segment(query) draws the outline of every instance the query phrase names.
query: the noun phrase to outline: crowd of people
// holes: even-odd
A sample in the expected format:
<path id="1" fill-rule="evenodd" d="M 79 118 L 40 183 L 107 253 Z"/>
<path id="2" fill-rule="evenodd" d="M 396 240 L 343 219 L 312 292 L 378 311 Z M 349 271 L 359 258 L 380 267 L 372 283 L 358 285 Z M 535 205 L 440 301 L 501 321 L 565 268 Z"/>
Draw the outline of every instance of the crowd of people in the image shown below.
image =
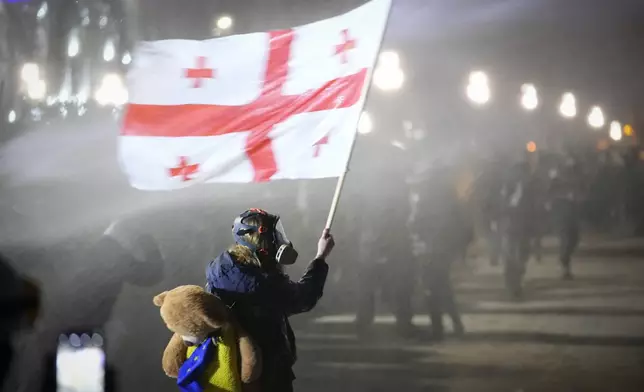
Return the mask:
<path id="1" fill-rule="evenodd" d="M 352 207 L 355 211 L 349 218 L 357 251 L 356 331 L 359 336 L 369 338 L 380 293 L 382 303 L 389 303 L 396 318 L 397 329 L 402 336 L 419 336 L 411 322 L 415 292 L 422 292 L 431 324 L 430 337 L 436 340 L 444 339 L 443 315 L 450 317 L 455 335 L 464 335 L 466 327 L 460 317 L 450 276 L 453 263 L 465 259 L 471 245 L 478 239 L 483 239 L 485 253 L 491 265 L 501 267 L 508 296 L 514 300 L 522 299 L 528 261 L 532 258 L 541 262 L 543 250 L 542 241 L 547 236 L 556 238 L 562 280 L 574 279 L 573 256 L 579 244 L 582 221 L 592 221 L 588 206 L 597 203 L 597 196 L 593 190 L 594 184 L 606 180 L 601 174 L 603 161 L 588 163 L 583 154 L 565 149 L 557 152 L 520 150 L 498 153 L 495 159 L 476 162 L 477 170 L 469 170 L 465 193 L 462 189 L 463 173 L 457 165 L 397 145 L 388 141 L 375 138 L 361 146 L 369 154 L 388 159 L 360 159 L 359 151 L 351 173 L 354 183 L 369 191 L 369 196 Z M 601 209 L 610 211 L 624 204 L 624 199 L 602 203 Z M 605 227 L 598 227 L 601 232 L 610 231 Z M 359 162 L 370 162 L 362 167 Z"/>

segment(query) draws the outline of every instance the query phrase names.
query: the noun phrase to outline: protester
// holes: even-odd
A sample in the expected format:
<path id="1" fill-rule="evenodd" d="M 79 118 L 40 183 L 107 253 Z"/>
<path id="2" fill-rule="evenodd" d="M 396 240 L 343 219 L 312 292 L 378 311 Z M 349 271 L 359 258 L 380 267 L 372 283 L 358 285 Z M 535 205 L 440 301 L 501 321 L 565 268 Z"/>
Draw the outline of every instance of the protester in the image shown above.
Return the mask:
<path id="1" fill-rule="evenodd" d="M 582 187 L 581 182 L 580 168 L 576 159 L 571 155 L 565 157 L 562 163 L 557 169 L 553 169 L 550 174 L 550 184 L 549 191 L 552 203 L 556 227 L 559 239 L 559 257 L 562 267 L 562 279 L 569 280 L 573 279 L 571 264 L 572 255 L 578 246 L 579 240 L 580 225 L 579 220 L 579 203 L 581 199 L 581 191 Z"/>
<path id="2" fill-rule="evenodd" d="M 262 351 L 263 367 L 260 383 L 262 390 L 275 392 L 292 391 L 295 377 L 292 368 L 296 359 L 295 337 L 288 320 L 288 316 L 309 311 L 315 306 L 322 295 L 329 268 L 325 260 L 335 245 L 333 238 L 326 229 L 319 240 L 317 254 L 299 281 L 294 283 L 282 271 L 282 266 L 294 263 L 298 255 L 291 242 L 287 239 L 279 217 L 258 209 L 252 209 L 243 213 L 234 221 L 233 228 L 234 245 L 211 262 L 206 271 L 208 291 L 220 297 L 229 307 L 242 326 L 258 344 Z"/>
<path id="3" fill-rule="evenodd" d="M 466 332 L 456 305 L 451 278 L 451 268 L 455 260 L 460 256 L 464 254 L 471 237 L 470 229 L 463 218 L 456 191 L 453 185 L 453 179 L 451 171 L 447 166 L 436 161 L 426 179 L 417 185 L 418 196 L 417 213 L 412 222 L 412 229 L 426 245 L 426 250 L 419 255 L 422 281 L 426 296 L 428 309 L 430 317 L 432 338 L 441 341 L 444 337 L 443 315 L 447 314 L 452 320 L 455 334 L 460 336 Z"/>
<path id="4" fill-rule="evenodd" d="M 364 190 L 369 189 L 369 194 L 358 199 L 360 203 L 354 212 L 354 231 L 358 245 L 357 292 L 356 334 L 363 339 L 371 339 L 376 311 L 377 295 L 381 294 L 385 302 L 390 304 L 395 315 L 397 334 L 403 337 L 413 337 L 416 333 L 412 324 L 412 315 L 411 298 L 414 287 L 414 262 L 412 252 L 412 244 L 407 224 L 410 213 L 409 196 L 410 191 L 405 179 L 407 166 L 405 162 L 406 152 L 387 140 L 372 139 L 363 143 L 363 149 L 357 152 L 353 186 L 359 187 L 358 193 L 364 196 Z M 376 162 L 368 157 L 387 157 Z"/>

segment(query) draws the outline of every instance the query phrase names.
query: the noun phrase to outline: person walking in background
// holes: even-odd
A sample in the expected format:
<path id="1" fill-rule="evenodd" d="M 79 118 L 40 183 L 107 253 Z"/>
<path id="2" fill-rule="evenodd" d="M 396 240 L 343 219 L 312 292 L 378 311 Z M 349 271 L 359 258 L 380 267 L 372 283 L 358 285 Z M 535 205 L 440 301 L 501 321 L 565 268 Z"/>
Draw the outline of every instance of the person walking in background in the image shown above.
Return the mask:
<path id="1" fill-rule="evenodd" d="M 459 205 L 457 194 L 449 168 L 443 164 L 437 163 L 431 169 L 431 173 L 429 177 L 417 185 L 418 193 L 417 214 L 414 218 L 412 225 L 414 232 L 426 245 L 426 252 L 420 256 L 420 264 L 422 280 L 425 291 L 427 303 L 431 324 L 431 333 L 434 340 L 444 340 L 443 314 L 447 314 L 451 318 L 455 334 L 461 336 L 466 332 L 458 310 L 454 295 L 451 277 L 451 269 L 454 262 L 464 251 L 469 241 L 470 231 L 465 224 Z"/>
<path id="2" fill-rule="evenodd" d="M 552 203 L 555 225 L 559 239 L 559 257 L 562 268 L 562 279 L 569 280 L 573 279 L 573 275 L 571 265 L 572 256 L 578 245 L 580 228 L 579 221 L 579 202 L 581 198 L 581 175 L 578 163 L 573 156 L 567 155 L 558 167 L 551 170 L 549 174 L 550 180 L 549 193 Z"/>
<path id="3" fill-rule="evenodd" d="M 358 284 L 356 322 L 356 333 L 361 338 L 370 338 L 375 317 L 378 293 L 390 304 L 396 317 L 396 328 L 399 335 L 403 337 L 413 336 L 411 298 L 414 287 L 414 262 L 411 250 L 411 240 L 407 225 L 410 210 L 409 199 L 409 188 L 405 180 L 406 170 L 404 150 L 384 140 L 373 138 L 368 142 L 363 143 L 361 152 L 377 156 L 378 160 L 356 157 L 355 162 L 368 163 L 368 166 L 360 166 L 352 173 L 360 177 L 353 182 L 364 190 L 368 190 L 355 214 L 355 224 L 358 243 L 358 265 L 357 278 Z"/>

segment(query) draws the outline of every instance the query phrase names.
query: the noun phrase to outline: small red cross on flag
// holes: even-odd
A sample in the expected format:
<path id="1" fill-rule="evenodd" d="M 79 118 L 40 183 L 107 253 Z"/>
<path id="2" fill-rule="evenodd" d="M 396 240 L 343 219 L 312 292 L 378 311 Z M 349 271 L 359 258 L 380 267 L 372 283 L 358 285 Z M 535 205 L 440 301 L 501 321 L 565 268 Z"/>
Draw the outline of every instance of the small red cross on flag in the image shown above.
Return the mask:
<path id="1" fill-rule="evenodd" d="M 198 56 L 196 62 L 196 68 L 191 68 L 185 69 L 185 77 L 194 80 L 193 84 L 193 88 L 200 88 L 202 85 L 202 79 L 213 79 L 215 76 L 215 70 L 212 68 L 206 68 L 206 57 L 202 56 Z"/>
<path id="2" fill-rule="evenodd" d="M 336 46 L 335 54 L 341 56 L 341 63 L 348 63 L 348 51 L 352 50 L 356 48 L 356 40 L 351 38 L 350 37 L 349 29 L 344 28 L 341 33 L 342 37 L 342 42 Z"/>
<path id="3" fill-rule="evenodd" d="M 170 177 L 180 177 L 183 182 L 189 181 L 193 179 L 191 176 L 195 174 L 199 169 L 199 164 L 188 164 L 188 158 L 185 156 L 181 156 L 179 159 L 179 163 L 177 167 L 171 168 L 169 169 L 169 173 Z"/>
<path id="4" fill-rule="evenodd" d="M 260 182 L 281 179 L 325 178 L 339 176 L 345 171 L 355 137 L 357 124 L 364 105 L 367 86 L 378 54 L 392 0 L 373 0 L 344 15 L 291 29 L 240 35 L 202 41 L 169 40 L 150 42 L 137 55 L 129 76 L 129 103 L 125 113 L 119 148 L 120 161 L 133 186 L 148 190 L 176 189 L 203 182 Z M 168 168 L 168 162 L 180 161 L 176 167 Z M 205 56 L 216 56 L 216 71 L 212 68 L 214 59 Z M 194 64 L 196 58 L 196 66 L 186 69 L 186 64 Z M 206 81 L 217 77 L 216 83 Z"/>

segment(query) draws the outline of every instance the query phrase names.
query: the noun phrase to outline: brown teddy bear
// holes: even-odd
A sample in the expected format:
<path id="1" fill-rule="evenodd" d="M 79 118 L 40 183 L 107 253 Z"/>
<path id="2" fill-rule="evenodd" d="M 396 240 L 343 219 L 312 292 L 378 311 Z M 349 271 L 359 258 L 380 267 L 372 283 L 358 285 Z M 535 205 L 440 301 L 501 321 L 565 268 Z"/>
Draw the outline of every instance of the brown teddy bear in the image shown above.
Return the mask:
<path id="1" fill-rule="evenodd" d="M 163 354 L 162 365 L 164 371 L 169 377 L 177 378 L 180 389 L 187 391 L 197 390 L 208 391 L 229 391 L 233 392 L 257 390 L 256 382 L 261 372 L 261 355 L 258 348 L 247 334 L 233 319 L 232 315 L 222 301 L 199 286 L 185 285 L 162 293 L 154 297 L 153 303 L 159 307 L 161 316 L 169 329 L 174 333 Z M 198 370 L 199 375 L 190 380 L 191 376 L 196 375 Z M 193 382 L 191 388 L 185 385 Z M 210 352 L 208 359 L 205 359 L 208 351 Z"/>

